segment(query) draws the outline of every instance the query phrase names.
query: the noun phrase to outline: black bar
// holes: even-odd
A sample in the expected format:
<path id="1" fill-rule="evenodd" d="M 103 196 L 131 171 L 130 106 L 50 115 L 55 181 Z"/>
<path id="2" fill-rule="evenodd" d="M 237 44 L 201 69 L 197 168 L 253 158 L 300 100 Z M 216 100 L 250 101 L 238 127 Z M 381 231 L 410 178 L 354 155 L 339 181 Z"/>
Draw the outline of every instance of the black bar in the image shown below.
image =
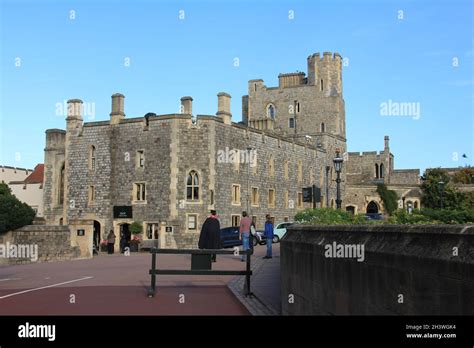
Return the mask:
<path id="1" fill-rule="evenodd" d="M 313 205 L 313 209 L 316 209 L 316 185 L 312 185 L 312 197 Z"/>
<path id="2" fill-rule="evenodd" d="M 234 251 L 233 250 L 211 249 L 166 249 L 152 248 L 149 253 L 156 254 L 224 254 L 233 255 Z"/>
<path id="3" fill-rule="evenodd" d="M 156 274 L 155 276 L 156 269 L 156 253 L 152 253 L 152 268 L 150 272 L 151 272 L 151 287 L 148 297 L 152 297 L 155 295 L 156 289 Z"/>
<path id="4" fill-rule="evenodd" d="M 225 270 L 189 270 L 175 269 L 177 270 L 171 269 L 158 269 L 154 271 L 150 270 L 149 274 L 153 276 L 153 274 L 158 275 L 156 274 L 167 275 L 247 275 L 247 271 Z"/>

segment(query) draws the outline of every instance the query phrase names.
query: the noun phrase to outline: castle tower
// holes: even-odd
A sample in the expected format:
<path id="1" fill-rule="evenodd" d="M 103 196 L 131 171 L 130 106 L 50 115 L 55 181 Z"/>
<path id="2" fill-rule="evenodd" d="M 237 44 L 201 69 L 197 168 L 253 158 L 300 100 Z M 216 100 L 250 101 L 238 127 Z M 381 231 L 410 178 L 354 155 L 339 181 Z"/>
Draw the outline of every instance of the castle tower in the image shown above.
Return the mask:
<path id="1" fill-rule="evenodd" d="M 116 93 L 112 95 L 112 110 L 110 114 L 110 124 L 116 124 L 120 123 L 121 120 L 125 118 L 124 107 L 124 100 L 125 96 L 124 95 L 119 93 Z"/>
<path id="2" fill-rule="evenodd" d="M 230 102 L 231 96 L 228 94 L 224 92 L 220 92 L 217 96 L 218 96 L 218 110 L 216 114 L 217 116 L 222 118 L 224 123 L 227 124 L 231 124 L 231 118 L 232 116 L 230 108 Z"/>

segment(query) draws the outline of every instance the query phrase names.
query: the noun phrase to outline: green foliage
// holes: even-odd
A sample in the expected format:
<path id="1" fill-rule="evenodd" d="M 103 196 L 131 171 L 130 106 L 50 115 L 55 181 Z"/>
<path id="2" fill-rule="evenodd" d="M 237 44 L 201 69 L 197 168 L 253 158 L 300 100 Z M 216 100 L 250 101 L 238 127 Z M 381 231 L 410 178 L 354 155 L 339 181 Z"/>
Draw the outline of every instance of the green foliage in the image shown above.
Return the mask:
<path id="1" fill-rule="evenodd" d="M 387 211 L 389 215 L 392 215 L 394 211 L 396 211 L 398 207 L 398 196 L 396 192 L 392 190 L 388 190 L 386 185 L 384 184 L 379 184 L 378 183 L 376 192 L 378 193 L 382 200 L 386 211 Z"/>
<path id="2" fill-rule="evenodd" d="M 363 214 L 361 215 L 354 215 L 348 212 L 340 210 L 328 208 L 323 208 L 319 209 L 307 209 L 296 214 L 295 217 L 295 221 L 301 223 L 305 224 L 328 225 L 338 225 L 342 224 L 346 225 L 351 224 L 367 224 L 378 223 L 375 221 L 368 221 Z"/>
<path id="3" fill-rule="evenodd" d="M 143 228 L 141 223 L 136 221 L 134 221 L 129 227 L 130 232 L 134 235 L 141 234 L 143 232 Z"/>
<path id="4" fill-rule="evenodd" d="M 421 188 L 423 192 L 422 201 L 423 207 L 436 209 L 441 207 L 441 189 L 439 183 L 440 181 L 444 182 L 443 199 L 443 207 L 449 209 L 457 209 L 462 208 L 464 197 L 462 193 L 458 192 L 451 186 L 449 174 L 443 169 L 438 168 L 428 170 L 423 174 Z"/>
<path id="5" fill-rule="evenodd" d="M 35 211 L 29 206 L 27 204 L 20 201 L 12 194 L 10 189 L 7 184 L 0 183 L 0 233 L 3 233 L 23 227 L 23 226 L 31 224 L 35 216 Z"/>
<path id="6" fill-rule="evenodd" d="M 452 179 L 454 183 L 465 184 L 474 184 L 474 168 L 468 167 L 462 169 L 454 174 Z"/>
<path id="7" fill-rule="evenodd" d="M 474 223 L 474 212 L 465 210 L 441 209 L 432 209 L 426 208 L 421 210 L 414 210 L 411 215 L 402 210 L 395 212 L 395 214 L 388 219 L 388 223 L 397 224 L 465 224 Z"/>

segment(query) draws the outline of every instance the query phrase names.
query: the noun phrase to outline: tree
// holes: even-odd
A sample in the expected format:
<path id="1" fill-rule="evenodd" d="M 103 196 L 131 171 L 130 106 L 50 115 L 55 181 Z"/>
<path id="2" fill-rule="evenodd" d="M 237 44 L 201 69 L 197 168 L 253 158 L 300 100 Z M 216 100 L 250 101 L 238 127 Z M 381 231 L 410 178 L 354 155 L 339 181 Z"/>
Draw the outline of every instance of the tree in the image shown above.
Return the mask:
<path id="1" fill-rule="evenodd" d="M 441 207 L 441 194 L 443 194 L 443 207 L 449 209 L 462 209 L 464 199 L 465 199 L 464 195 L 456 190 L 450 183 L 450 177 L 446 170 L 439 168 L 426 170 L 421 179 L 422 180 L 421 189 L 423 193 L 422 198 L 422 203 L 425 207 L 437 209 Z M 438 182 L 444 182 L 443 188 Z"/>
<path id="2" fill-rule="evenodd" d="M 0 183 L 0 233 L 4 233 L 8 231 L 14 230 L 27 225 L 31 224 L 36 214 L 34 210 L 29 206 L 27 204 L 20 201 L 12 194 L 10 189 L 7 184 Z"/>
<path id="3" fill-rule="evenodd" d="M 464 168 L 457 172 L 453 175 L 453 181 L 454 183 L 465 184 L 474 184 L 474 168 L 469 167 L 465 168 Z"/>
<path id="4" fill-rule="evenodd" d="M 384 184 L 379 184 L 378 183 L 376 192 L 378 193 L 382 200 L 384 205 L 385 209 L 389 215 L 391 215 L 397 210 L 398 206 L 398 196 L 396 192 L 392 190 L 388 190 L 386 185 Z"/>

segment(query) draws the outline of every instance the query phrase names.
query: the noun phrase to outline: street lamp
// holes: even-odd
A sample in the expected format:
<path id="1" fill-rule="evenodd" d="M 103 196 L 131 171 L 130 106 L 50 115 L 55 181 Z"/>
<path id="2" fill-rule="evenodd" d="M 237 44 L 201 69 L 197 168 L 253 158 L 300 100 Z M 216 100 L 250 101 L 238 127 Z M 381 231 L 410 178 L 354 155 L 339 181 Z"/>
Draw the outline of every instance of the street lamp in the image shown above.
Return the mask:
<path id="1" fill-rule="evenodd" d="M 334 166 L 337 176 L 336 180 L 337 188 L 337 193 L 336 191 L 337 196 L 336 203 L 337 209 L 341 209 L 341 203 L 342 203 L 340 195 L 340 182 L 341 184 L 340 174 L 342 170 L 343 163 L 343 159 L 344 158 L 340 157 L 340 153 L 338 149 L 336 151 L 336 156 L 333 160 L 334 164 Z"/>
<path id="2" fill-rule="evenodd" d="M 440 208 L 443 209 L 444 207 L 443 201 L 444 191 L 444 187 L 445 183 L 443 181 L 439 181 L 438 183 L 438 187 L 440 192 Z"/>

